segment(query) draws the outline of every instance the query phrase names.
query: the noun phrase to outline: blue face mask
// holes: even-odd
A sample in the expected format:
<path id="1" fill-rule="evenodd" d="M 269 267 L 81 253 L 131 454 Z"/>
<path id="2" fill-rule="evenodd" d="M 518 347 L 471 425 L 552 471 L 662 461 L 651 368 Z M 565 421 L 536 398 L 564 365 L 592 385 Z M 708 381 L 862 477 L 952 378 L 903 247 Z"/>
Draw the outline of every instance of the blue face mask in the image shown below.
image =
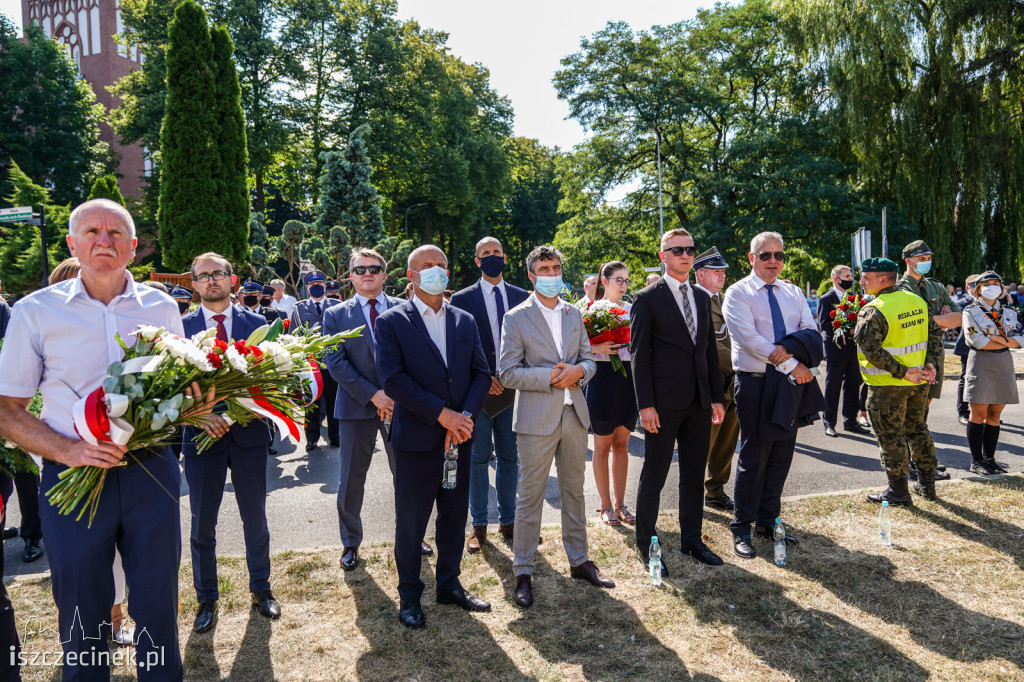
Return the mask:
<path id="1" fill-rule="evenodd" d="M 490 277 L 496 277 L 502 273 L 505 266 L 505 259 L 503 255 L 490 255 L 480 259 L 480 267 L 483 273 Z"/>
<path id="2" fill-rule="evenodd" d="M 314 298 L 319 298 L 324 296 L 325 292 L 325 285 L 311 285 L 309 289 L 310 296 Z"/>
<path id="3" fill-rule="evenodd" d="M 449 279 L 446 270 L 440 266 L 434 266 L 419 272 L 419 288 L 424 292 L 430 295 L 438 295 L 443 293 L 447 286 Z"/>
<path id="4" fill-rule="evenodd" d="M 925 275 L 929 273 L 932 266 L 932 261 L 927 261 L 918 263 L 915 267 L 916 272 L 921 275 Z"/>
<path id="5" fill-rule="evenodd" d="M 543 296 L 551 298 L 559 295 L 565 287 L 561 276 L 536 276 L 535 281 L 535 290 Z"/>

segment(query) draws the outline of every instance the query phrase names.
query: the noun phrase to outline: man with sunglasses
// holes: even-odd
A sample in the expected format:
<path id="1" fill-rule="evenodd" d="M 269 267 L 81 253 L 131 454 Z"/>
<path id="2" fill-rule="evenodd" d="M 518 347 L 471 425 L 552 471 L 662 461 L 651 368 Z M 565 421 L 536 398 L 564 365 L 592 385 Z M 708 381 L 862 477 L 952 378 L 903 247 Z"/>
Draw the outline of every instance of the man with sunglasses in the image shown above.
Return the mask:
<path id="1" fill-rule="evenodd" d="M 734 537 L 734 550 L 741 558 L 754 558 L 757 553 L 751 540 L 751 524 L 758 538 L 771 540 L 774 522 L 780 511 L 781 495 L 792 461 L 798 429 L 792 429 L 792 435 L 778 440 L 766 440 L 759 437 L 764 402 L 773 398 L 765 394 L 767 372 L 782 372 L 798 385 L 814 381 L 812 371 L 791 354 L 780 343 L 786 336 L 801 330 L 811 330 L 817 337 L 817 328 L 801 289 L 778 279 L 785 260 L 782 235 L 774 232 L 763 232 L 753 238 L 748 256 L 753 272 L 729 288 L 722 309 L 732 338 L 732 364 L 736 374 L 735 399 L 740 425 L 740 442 L 734 491 L 735 515 L 730 527 Z M 796 544 L 796 540 L 787 535 L 786 544 Z"/>
<path id="2" fill-rule="evenodd" d="M 637 491 L 636 542 L 641 564 L 648 565 L 651 539 L 655 535 L 661 495 L 672 463 L 674 449 L 678 447 L 679 485 L 679 515 L 682 552 L 707 565 L 720 566 L 724 561 L 703 542 L 702 531 L 705 471 L 713 424 L 720 424 L 724 416 L 724 391 L 709 295 L 688 281 L 696 252 L 692 236 L 685 229 L 674 229 L 665 233 L 661 240 L 659 256 L 665 267 L 665 276 L 636 294 L 631 309 L 631 358 L 634 384 L 641 423 L 645 431 L 644 462 Z M 668 574 L 663 560 L 661 570 L 663 576 Z"/>
<path id="3" fill-rule="evenodd" d="M 336 382 L 329 372 L 323 371 L 322 376 L 324 384 L 322 394 L 319 400 L 307 409 L 305 433 L 307 442 L 305 451 L 310 452 L 318 447 L 321 431 L 321 423 L 326 415 L 328 423 L 328 437 L 332 447 L 339 447 L 339 424 L 335 416 L 335 396 L 338 388 Z M 305 281 L 310 297 L 294 305 L 290 318 L 290 330 L 296 330 L 301 326 L 311 328 L 323 328 L 324 315 L 330 306 L 337 305 L 337 301 L 327 298 L 327 283 L 325 273 L 318 271 L 314 271 L 306 276 Z"/>

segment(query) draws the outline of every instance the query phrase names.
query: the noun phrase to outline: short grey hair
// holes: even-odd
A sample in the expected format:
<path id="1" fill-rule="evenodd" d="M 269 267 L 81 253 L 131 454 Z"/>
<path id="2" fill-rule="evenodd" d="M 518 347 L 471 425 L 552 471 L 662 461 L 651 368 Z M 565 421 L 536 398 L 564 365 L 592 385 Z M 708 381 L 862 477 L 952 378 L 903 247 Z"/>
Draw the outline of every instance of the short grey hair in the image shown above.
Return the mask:
<path id="1" fill-rule="evenodd" d="M 782 245 L 784 246 L 784 241 L 782 235 L 776 232 L 767 231 L 758 234 L 750 241 L 750 253 L 757 254 L 761 246 L 766 242 L 772 240 L 778 241 Z"/>
<path id="2" fill-rule="evenodd" d="M 834 279 L 834 278 L 838 277 L 840 273 L 844 270 L 850 270 L 852 275 L 852 268 L 849 266 L 844 264 L 840 264 L 833 267 L 831 271 L 830 277 Z"/>
<path id="3" fill-rule="evenodd" d="M 95 198 L 87 201 L 81 204 L 74 209 L 69 216 L 68 225 L 69 234 L 74 235 L 83 214 L 89 211 L 102 209 L 108 212 L 114 213 L 121 217 L 125 225 L 134 239 L 136 232 L 134 221 L 130 213 L 125 207 L 118 203 L 109 199 L 103 198 Z"/>
<path id="4" fill-rule="evenodd" d="M 413 250 L 409 255 L 407 259 L 407 269 L 412 270 L 413 268 L 412 264 L 415 258 L 416 258 L 423 253 L 430 250 L 436 250 L 441 253 L 445 260 L 445 266 L 449 263 L 446 255 L 443 250 L 439 246 L 432 244 L 424 244 Z"/>
<path id="5" fill-rule="evenodd" d="M 270 286 L 277 288 L 285 288 L 285 282 L 278 278 L 277 278 L 270 281 Z"/>
<path id="6" fill-rule="evenodd" d="M 503 246 L 500 241 L 496 237 L 490 236 L 485 236 L 477 242 L 474 252 L 475 255 L 478 256 L 480 251 L 485 244 L 494 243 L 503 249 Z"/>
<path id="7" fill-rule="evenodd" d="M 556 248 L 550 245 L 541 245 L 533 249 L 528 255 L 526 259 L 527 268 L 529 273 L 535 274 L 534 267 L 537 261 L 559 260 L 560 265 L 563 261 L 563 257 L 561 252 Z"/>

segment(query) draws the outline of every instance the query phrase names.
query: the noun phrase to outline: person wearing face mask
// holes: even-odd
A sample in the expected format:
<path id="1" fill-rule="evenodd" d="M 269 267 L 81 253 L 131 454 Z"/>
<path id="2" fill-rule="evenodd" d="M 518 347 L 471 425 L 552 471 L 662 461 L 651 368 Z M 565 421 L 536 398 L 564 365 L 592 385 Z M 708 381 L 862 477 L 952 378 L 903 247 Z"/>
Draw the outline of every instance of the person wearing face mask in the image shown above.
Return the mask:
<path id="1" fill-rule="evenodd" d="M 811 290 L 807 300 L 808 305 L 810 309 L 812 316 L 816 316 L 819 304 L 819 299 L 817 290 Z"/>
<path id="2" fill-rule="evenodd" d="M 824 395 L 827 407 L 822 417 L 826 435 L 830 437 L 838 437 L 836 427 L 841 392 L 843 397 L 842 413 L 844 430 L 859 435 L 871 434 L 858 423 L 858 400 L 861 383 L 856 347 L 852 339 L 852 333 L 840 332 L 838 339 L 834 333 L 832 313 L 853 288 L 853 273 L 851 267 L 844 265 L 836 265 L 831 272 L 833 286 L 820 300 L 817 318 L 824 344 L 826 363 L 826 374 Z"/>
<path id="3" fill-rule="evenodd" d="M 471 460 L 469 500 L 471 521 L 473 528 L 466 545 L 467 551 L 476 554 L 487 541 L 489 482 L 489 464 L 492 452 L 495 456 L 495 484 L 499 532 L 509 542 L 513 537 L 518 477 L 518 453 L 512 424 L 515 390 L 504 389 L 497 377 L 497 361 L 500 356 L 500 341 L 503 318 L 508 311 L 525 301 L 528 296 L 526 291 L 505 281 L 502 275 L 506 262 L 501 243 L 495 237 L 485 237 L 477 243 L 474 261 L 482 273 L 481 280 L 451 296 L 451 305 L 473 314 L 480 332 L 481 342 L 491 375 L 491 386 L 482 411 L 476 421 Z"/>
<path id="4" fill-rule="evenodd" d="M 306 410 L 306 451 L 310 452 L 318 448 L 321 431 L 321 423 L 326 416 L 328 424 L 328 435 L 331 447 L 339 447 L 339 422 L 335 416 L 335 401 L 337 390 L 337 383 L 328 371 L 322 371 L 323 391 L 319 400 Z M 318 270 L 306 275 L 305 283 L 309 292 L 309 298 L 295 304 L 290 315 L 290 329 L 295 330 L 300 327 L 323 328 L 324 314 L 329 307 L 338 303 L 334 300 L 326 298 L 326 275 Z"/>
<path id="5" fill-rule="evenodd" d="M 188 289 L 179 285 L 175 285 L 169 294 L 175 301 L 178 307 L 179 313 L 183 316 L 189 312 L 193 298 L 193 293 Z"/>
<path id="6" fill-rule="evenodd" d="M 336 280 L 328 280 L 325 285 L 325 296 L 332 305 L 335 304 L 340 303 L 341 299 L 341 284 Z"/>
<path id="7" fill-rule="evenodd" d="M 970 417 L 967 426 L 967 438 L 972 457 L 971 472 L 983 475 L 1006 473 L 1004 466 L 996 462 L 994 457 L 1000 433 L 1000 414 L 1007 404 L 1017 404 L 1019 400 L 1012 358 L 1008 349 L 1024 347 L 1024 330 L 1015 311 L 999 302 L 1005 293 L 1001 278 L 995 271 L 988 271 L 979 276 L 975 289 L 978 298 L 966 308 L 962 315 L 966 341 L 970 348 L 967 364 L 964 399 L 970 406 Z"/>
<path id="8" fill-rule="evenodd" d="M 263 284 L 257 280 L 247 279 L 243 284 L 240 296 L 243 309 L 265 318 L 269 325 L 280 318 L 279 312 L 270 308 L 266 308 L 261 302 L 263 295 Z"/>
<path id="9" fill-rule="evenodd" d="M 448 283 L 448 260 L 442 249 L 430 244 L 418 247 L 408 257 L 407 277 L 415 284 L 415 299 L 388 308 L 376 320 L 374 335 L 376 343 L 375 362 L 381 388 L 394 402 L 391 436 L 395 463 L 395 560 L 400 600 L 399 622 L 410 628 L 426 626 L 420 599 L 425 586 L 420 577 L 421 544 L 431 513 L 436 505 L 436 602 L 458 606 L 467 611 L 490 611 L 490 604 L 464 590 L 459 580 L 469 497 L 471 447 L 477 416 L 492 385 L 476 322 L 471 314 L 444 302 L 443 295 Z M 450 461 L 455 461 L 454 486 L 446 488 L 442 483 L 452 483 L 446 471 Z"/>

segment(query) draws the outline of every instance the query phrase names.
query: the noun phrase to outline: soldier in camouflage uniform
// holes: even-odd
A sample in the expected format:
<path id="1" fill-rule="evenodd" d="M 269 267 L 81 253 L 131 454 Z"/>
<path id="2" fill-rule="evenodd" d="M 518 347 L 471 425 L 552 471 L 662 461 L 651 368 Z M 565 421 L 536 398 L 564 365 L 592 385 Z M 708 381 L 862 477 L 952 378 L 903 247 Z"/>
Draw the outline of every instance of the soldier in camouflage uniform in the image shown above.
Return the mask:
<path id="1" fill-rule="evenodd" d="M 880 449 L 882 463 L 890 484 L 882 494 L 868 494 L 869 501 L 911 506 L 912 501 L 908 486 L 909 458 L 913 459 L 918 468 L 918 479 L 913 489 L 928 499 L 935 499 L 935 479 L 936 457 L 934 445 L 927 424 L 929 382 L 935 381 L 935 366 L 925 361 L 941 350 L 941 340 L 927 333 L 928 314 L 921 300 L 895 288 L 898 266 L 892 261 L 881 257 L 863 260 L 861 283 L 866 293 L 874 295 L 875 299 L 860 311 L 854 334 L 862 375 L 867 387 L 867 407 Z"/>

